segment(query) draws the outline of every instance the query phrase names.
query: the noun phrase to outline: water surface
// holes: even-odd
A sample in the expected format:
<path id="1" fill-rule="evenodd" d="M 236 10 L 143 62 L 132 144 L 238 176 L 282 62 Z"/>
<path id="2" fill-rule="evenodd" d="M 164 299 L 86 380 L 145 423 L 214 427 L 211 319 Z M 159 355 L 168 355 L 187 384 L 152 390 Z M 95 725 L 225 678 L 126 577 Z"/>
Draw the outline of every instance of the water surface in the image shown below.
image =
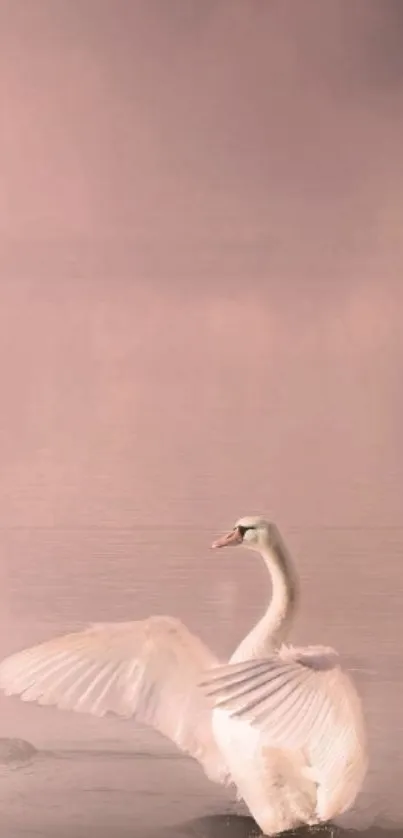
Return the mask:
<path id="1" fill-rule="evenodd" d="M 174 528 L 60 530 L 56 529 L 3 529 L 0 534 L 2 563 L 0 652 L 1 656 L 55 634 L 82 627 L 88 621 L 128 620 L 162 612 L 178 616 L 225 658 L 260 614 L 271 591 L 264 567 L 256 556 L 240 549 L 216 554 L 208 550 L 214 532 L 189 526 Z M 160 735 L 130 722 L 112 718 L 93 719 L 0 697 L 0 736 L 23 737 L 42 752 L 27 763 L 1 765 L 2 837 L 13 838 L 21 835 L 78 836 L 90 830 L 101 836 L 134 835 L 139 830 L 159 829 L 217 814 L 244 812 L 230 792 L 208 782 L 197 764 L 183 756 Z M 318 642 L 334 645 L 357 667 L 356 678 L 364 700 L 370 733 L 371 767 L 365 787 L 352 811 L 342 822 L 361 829 L 370 824 L 403 825 L 403 803 L 400 780 L 403 776 L 403 729 L 401 705 L 403 690 L 403 661 L 399 644 L 403 626 L 401 566 L 403 531 L 390 529 L 362 529 L 284 530 L 302 577 L 302 599 L 292 638 L 297 643 Z"/>

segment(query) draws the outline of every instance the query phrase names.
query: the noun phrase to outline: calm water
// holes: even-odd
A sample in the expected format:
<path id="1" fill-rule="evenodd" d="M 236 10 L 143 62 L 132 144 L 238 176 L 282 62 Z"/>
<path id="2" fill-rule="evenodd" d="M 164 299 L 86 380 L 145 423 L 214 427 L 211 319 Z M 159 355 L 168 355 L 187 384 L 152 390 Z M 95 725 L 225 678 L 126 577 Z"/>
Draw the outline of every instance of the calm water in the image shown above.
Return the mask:
<path id="1" fill-rule="evenodd" d="M 221 655 L 226 656 L 261 613 L 271 588 L 259 558 L 242 550 L 213 553 L 208 549 L 215 532 L 190 528 L 151 528 L 130 530 L 1 529 L 0 534 L 1 564 L 1 656 L 61 632 L 82 627 L 86 622 L 137 619 L 156 612 L 179 616 Z M 40 749 L 38 757 L 23 765 L 0 764 L 1 838 L 34 835 L 78 838 L 90 832 L 103 838 L 130 836 L 214 814 L 241 811 L 229 792 L 207 782 L 197 764 L 181 756 L 160 736 L 126 721 L 83 717 L 0 697 L 0 736 L 23 737 Z M 297 643 L 318 642 L 334 645 L 360 670 L 355 674 L 365 703 L 371 741 L 371 771 L 353 812 L 343 819 L 344 824 L 362 828 L 375 823 L 394 827 L 403 825 L 403 716 L 401 709 L 403 690 L 403 657 L 401 649 L 403 622 L 403 529 L 354 530 L 350 529 L 301 530 L 282 528 L 300 570 L 303 596 L 292 639 Z"/>

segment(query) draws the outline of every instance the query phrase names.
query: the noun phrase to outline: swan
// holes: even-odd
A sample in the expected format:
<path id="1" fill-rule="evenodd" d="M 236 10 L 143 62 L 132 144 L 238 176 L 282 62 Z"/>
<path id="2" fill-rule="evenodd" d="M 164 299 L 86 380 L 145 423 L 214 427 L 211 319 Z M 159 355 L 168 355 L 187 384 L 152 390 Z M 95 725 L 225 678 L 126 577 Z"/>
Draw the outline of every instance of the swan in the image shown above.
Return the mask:
<path id="1" fill-rule="evenodd" d="M 260 553 L 272 579 L 272 598 L 263 616 L 224 665 L 180 620 L 167 616 L 152 616 L 143 621 L 93 624 L 85 630 L 58 637 L 6 657 L 0 664 L 0 688 L 8 695 L 19 695 L 22 700 L 100 716 L 110 712 L 153 727 L 200 763 L 209 779 L 224 784 L 233 783 L 264 833 L 273 835 L 296 825 L 317 823 L 334 817 L 351 806 L 362 784 L 367 768 L 365 727 L 359 698 L 349 677 L 340 668 L 335 651 L 324 647 L 293 648 L 285 645 L 298 599 L 298 577 L 277 526 L 257 515 L 240 518 L 232 530 L 212 545 L 215 549 L 239 544 Z"/>
<path id="2" fill-rule="evenodd" d="M 295 578 L 290 558 L 276 526 L 260 519 L 244 518 L 237 522 L 234 529 L 213 544 L 217 548 L 240 544 L 261 554 L 271 574 L 273 586 L 272 606 L 265 620 L 265 628 L 273 647 L 269 654 L 262 654 L 263 634 L 250 635 L 242 645 L 249 651 L 248 659 L 238 650 L 229 664 L 215 667 L 198 685 L 212 705 L 212 726 L 215 739 L 225 760 L 233 782 L 264 834 L 273 835 L 303 825 L 314 825 L 334 819 L 351 807 L 363 783 L 368 768 L 367 739 L 361 701 L 349 676 L 341 668 L 337 651 L 324 646 L 293 647 L 282 642 L 284 624 L 289 620 L 290 604 L 295 601 Z"/>

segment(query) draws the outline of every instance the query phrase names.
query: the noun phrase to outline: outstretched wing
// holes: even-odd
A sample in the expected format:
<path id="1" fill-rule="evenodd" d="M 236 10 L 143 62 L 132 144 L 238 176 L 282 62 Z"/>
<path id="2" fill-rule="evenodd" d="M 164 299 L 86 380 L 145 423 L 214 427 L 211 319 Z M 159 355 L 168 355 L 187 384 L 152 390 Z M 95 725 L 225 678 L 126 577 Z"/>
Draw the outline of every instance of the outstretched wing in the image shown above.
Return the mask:
<path id="1" fill-rule="evenodd" d="M 262 660 L 218 667 L 206 675 L 200 686 L 202 691 L 213 703 L 214 707 L 223 709 L 232 717 L 243 719 L 261 731 L 266 746 L 305 753 L 311 776 L 318 785 L 318 815 L 325 820 L 340 813 L 351 805 L 362 784 L 367 769 L 366 738 L 360 700 L 350 679 L 341 669 L 335 651 L 313 646 L 305 650 L 285 648 L 278 654 Z"/>
<path id="2" fill-rule="evenodd" d="M 212 733 L 211 724 L 211 707 L 196 687 L 202 672 L 217 665 L 217 660 L 207 647 L 178 620 L 168 617 L 152 617 L 144 621 L 95 625 L 87 630 L 56 638 L 8 657 L 0 665 L 0 687 L 7 695 L 19 695 L 22 700 L 100 716 L 110 713 L 125 717 L 134 717 L 140 722 L 155 728 L 200 762 L 211 779 L 224 782 L 226 773 Z"/>

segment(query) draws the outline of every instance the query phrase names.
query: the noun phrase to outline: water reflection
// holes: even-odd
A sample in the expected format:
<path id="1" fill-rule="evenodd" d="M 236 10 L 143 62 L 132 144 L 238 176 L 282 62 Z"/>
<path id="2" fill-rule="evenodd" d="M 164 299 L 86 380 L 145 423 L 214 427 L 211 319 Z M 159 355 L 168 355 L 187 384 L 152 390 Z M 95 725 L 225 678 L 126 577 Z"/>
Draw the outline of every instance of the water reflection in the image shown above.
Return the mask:
<path id="1" fill-rule="evenodd" d="M 231 815 L 216 815 L 208 817 L 203 817 L 175 827 L 171 830 L 158 833 L 151 838 L 254 838 L 263 834 L 253 819 L 247 816 Z M 301 828 L 282 833 L 285 838 L 309 838 L 351 838 L 352 834 L 351 830 L 345 830 L 331 824 L 322 826 Z M 361 838 L 397 838 L 403 835 L 403 829 L 388 830 L 381 827 L 374 827 L 360 832 Z"/>

